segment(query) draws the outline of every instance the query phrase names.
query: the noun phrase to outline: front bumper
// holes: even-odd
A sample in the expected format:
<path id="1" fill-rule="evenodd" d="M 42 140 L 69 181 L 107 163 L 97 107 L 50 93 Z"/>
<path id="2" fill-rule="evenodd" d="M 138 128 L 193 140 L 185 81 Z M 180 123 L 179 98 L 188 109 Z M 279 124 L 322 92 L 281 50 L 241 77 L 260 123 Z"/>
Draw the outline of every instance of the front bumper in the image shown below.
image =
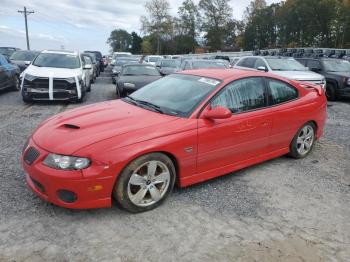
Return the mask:
<path id="1" fill-rule="evenodd" d="M 70 83 L 64 79 L 60 79 L 54 78 L 52 81 L 52 88 L 50 88 L 50 82 L 49 78 L 37 78 L 32 81 L 28 81 L 27 79 L 23 79 L 22 90 L 22 96 L 29 100 L 39 101 L 41 100 L 45 101 L 52 100 L 61 100 L 65 101 L 70 100 L 75 100 L 79 97 L 79 93 L 78 88 L 80 89 L 82 83 Z M 51 96 L 49 95 L 51 91 Z"/>
<path id="2" fill-rule="evenodd" d="M 41 198 L 49 202 L 62 207 L 76 209 L 102 208 L 111 206 L 111 194 L 113 187 L 114 180 L 112 176 L 105 175 L 102 167 L 92 166 L 82 171 L 66 171 L 53 169 L 42 164 L 43 161 L 49 152 L 41 148 L 34 143 L 31 139 L 28 145 L 24 151 L 21 161 L 26 174 L 26 180 L 27 184 L 32 191 Z M 39 152 L 39 156 L 32 164 L 28 164 L 24 159 L 26 152 L 33 147 Z M 61 196 L 61 191 L 70 192 L 75 196 L 74 201 L 68 201 Z"/>

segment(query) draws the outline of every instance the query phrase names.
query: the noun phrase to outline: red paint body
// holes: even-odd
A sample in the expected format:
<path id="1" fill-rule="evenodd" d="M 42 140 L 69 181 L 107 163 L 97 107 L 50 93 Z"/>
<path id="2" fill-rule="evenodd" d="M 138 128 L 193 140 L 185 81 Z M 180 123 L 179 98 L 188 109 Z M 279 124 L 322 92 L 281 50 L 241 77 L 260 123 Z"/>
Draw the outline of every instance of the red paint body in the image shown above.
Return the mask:
<path id="1" fill-rule="evenodd" d="M 262 72 L 233 70 L 210 70 L 191 70 L 183 73 L 219 79 L 223 81 L 208 98 L 199 105 L 189 118 L 183 118 L 161 114 L 143 109 L 119 100 L 90 105 L 62 113 L 43 122 L 31 136 L 28 147 L 33 146 L 41 152 L 40 157 L 30 166 L 23 161 L 23 166 L 27 174 L 27 183 L 34 192 L 44 199 L 60 206 L 71 208 L 94 208 L 111 206 L 112 190 L 122 169 L 132 160 L 146 153 L 155 152 L 164 152 L 176 161 L 179 185 L 183 187 L 232 172 L 239 169 L 289 153 L 289 145 L 298 129 L 307 122 L 314 121 L 317 126 L 317 139 L 322 135 L 326 117 L 326 99 L 320 87 L 306 88 L 295 82 Z M 299 90 L 299 98 L 288 103 L 257 110 L 233 115 L 226 119 L 210 120 L 204 117 L 208 100 L 226 85 L 235 80 L 253 76 L 258 76 L 274 78 L 287 82 Z M 42 163 L 49 152 L 65 155 L 71 155 L 90 158 L 92 162 L 91 166 L 81 171 L 63 171 L 50 168 Z M 78 200 L 70 205 L 58 199 L 57 192 L 60 188 L 70 190 L 77 194 Z M 31 177 L 45 186 L 45 194 L 40 192 L 33 183 Z M 64 128 L 64 123 L 80 126 L 77 130 Z M 90 189 L 97 185 L 101 185 L 103 190 L 95 191 Z"/>

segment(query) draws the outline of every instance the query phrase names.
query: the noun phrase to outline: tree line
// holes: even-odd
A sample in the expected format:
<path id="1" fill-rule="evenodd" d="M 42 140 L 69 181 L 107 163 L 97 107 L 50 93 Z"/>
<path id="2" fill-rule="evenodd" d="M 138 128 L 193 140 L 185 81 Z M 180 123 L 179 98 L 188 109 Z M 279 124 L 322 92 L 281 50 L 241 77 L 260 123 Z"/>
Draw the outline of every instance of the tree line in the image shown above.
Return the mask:
<path id="1" fill-rule="evenodd" d="M 293 47 L 317 47 L 340 48 L 350 48 L 350 0 L 288 0 L 268 5 L 265 0 L 255 0 L 250 2 L 246 9 L 242 20 L 233 19 L 233 11 L 230 5 L 231 0 L 200 0 L 198 4 L 191 0 L 185 0 L 177 11 L 177 16 L 170 15 L 170 3 L 166 0 L 151 0 L 145 4 L 146 15 L 140 18 L 142 37 L 135 32 L 129 33 L 121 28 L 112 31 L 107 41 L 110 45 L 113 51 L 129 51 L 136 54 L 179 54 L 192 53 L 196 51 L 227 51 L 252 50 L 270 48 Z"/>

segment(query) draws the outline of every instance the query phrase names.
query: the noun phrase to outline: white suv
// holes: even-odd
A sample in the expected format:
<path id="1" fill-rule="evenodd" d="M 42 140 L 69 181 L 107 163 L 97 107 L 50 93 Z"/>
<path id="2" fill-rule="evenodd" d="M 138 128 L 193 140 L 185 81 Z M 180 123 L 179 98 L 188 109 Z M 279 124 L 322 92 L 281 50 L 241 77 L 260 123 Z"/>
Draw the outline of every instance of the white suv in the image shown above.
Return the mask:
<path id="1" fill-rule="evenodd" d="M 90 76 L 91 65 L 85 64 L 78 52 L 64 51 L 57 51 L 45 50 L 39 54 L 21 75 L 21 86 L 23 101 L 27 102 L 39 100 L 72 100 L 78 102 L 82 102 L 87 91 L 90 91 L 91 87 L 90 82 L 91 74 Z"/>
<path id="2" fill-rule="evenodd" d="M 324 89 L 326 84 L 325 77 L 319 74 L 315 73 L 311 71 L 293 58 L 289 57 L 269 56 L 246 56 L 248 57 L 243 57 L 235 64 L 234 68 L 247 68 L 259 70 L 269 72 L 289 79 L 294 80 L 315 83 L 313 84 L 321 85 Z"/>

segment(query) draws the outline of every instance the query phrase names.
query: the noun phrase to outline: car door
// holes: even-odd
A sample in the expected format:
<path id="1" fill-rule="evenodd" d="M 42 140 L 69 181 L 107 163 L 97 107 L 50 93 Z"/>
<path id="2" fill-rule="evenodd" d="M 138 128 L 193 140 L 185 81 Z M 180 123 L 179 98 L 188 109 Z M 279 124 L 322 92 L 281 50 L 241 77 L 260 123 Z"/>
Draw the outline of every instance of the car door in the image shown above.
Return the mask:
<path id="1" fill-rule="evenodd" d="M 238 164 L 243 161 L 251 159 L 266 153 L 268 146 L 268 139 L 271 129 L 272 118 L 266 107 L 267 103 L 266 86 L 263 78 L 259 77 L 252 77 L 234 81 L 225 87 L 211 100 L 210 104 L 211 108 L 222 106 L 230 109 L 233 113 L 231 117 L 227 119 L 213 120 L 199 119 L 198 126 L 198 143 L 197 174 L 218 168 L 234 164 Z"/>
<path id="2" fill-rule="evenodd" d="M 273 117 L 273 122 L 269 145 L 271 152 L 289 148 L 290 143 L 297 131 L 301 126 L 305 111 L 309 106 L 311 111 L 314 105 L 310 104 L 300 104 L 298 90 L 293 86 L 286 82 L 271 78 L 266 78 L 267 86 L 268 86 L 270 110 Z"/>
<path id="3" fill-rule="evenodd" d="M 0 55 L 0 88 L 5 88 L 9 86 L 11 78 L 11 75 L 8 69 L 8 63 L 4 56 Z"/>

